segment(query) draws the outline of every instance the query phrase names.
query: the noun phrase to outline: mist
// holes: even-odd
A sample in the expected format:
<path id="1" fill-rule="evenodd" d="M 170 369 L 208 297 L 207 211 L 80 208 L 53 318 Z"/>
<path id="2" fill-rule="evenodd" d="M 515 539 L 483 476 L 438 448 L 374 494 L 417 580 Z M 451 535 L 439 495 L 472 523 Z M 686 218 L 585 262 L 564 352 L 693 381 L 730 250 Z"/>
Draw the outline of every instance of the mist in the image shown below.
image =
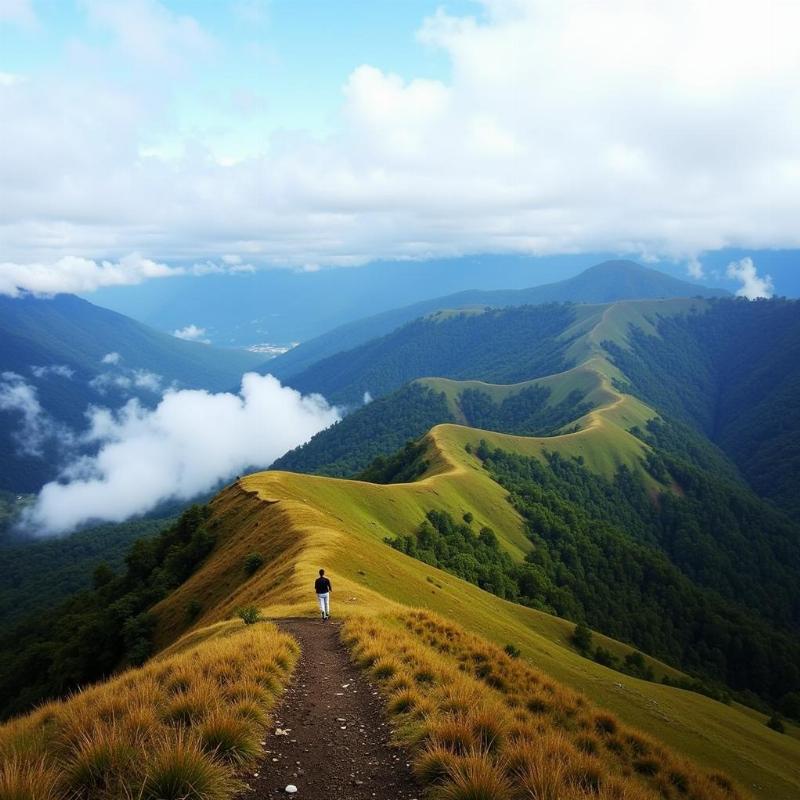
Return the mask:
<path id="1" fill-rule="evenodd" d="M 212 393 L 202 390 L 167 391 L 154 409 L 148 409 L 134 398 L 117 411 L 98 407 L 88 409 L 89 428 L 82 438 L 83 444 L 93 447 L 94 455 L 73 456 L 57 480 L 45 485 L 23 519 L 23 526 L 37 535 L 61 535 L 91 521 L 119 521 L 148 512 L 166 500 L 189 500 L 250 467 L 268 467 L 277 457 L 304 442 L 339 419 L 339 412 L 318 395 L 304 396 L 290 388 L 282 386 L 272 375 L 244 374 L 239 393 Z"/>

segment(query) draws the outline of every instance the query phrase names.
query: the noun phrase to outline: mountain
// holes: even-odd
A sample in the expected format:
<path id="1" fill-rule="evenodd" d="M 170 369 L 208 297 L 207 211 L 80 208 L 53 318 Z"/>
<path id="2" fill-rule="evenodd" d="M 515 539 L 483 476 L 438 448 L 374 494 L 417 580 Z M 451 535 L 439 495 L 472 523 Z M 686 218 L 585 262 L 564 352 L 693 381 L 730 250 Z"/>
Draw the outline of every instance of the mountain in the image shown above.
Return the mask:
<path id="1" fill-rule="evenodd" d="M 54 451 L 43 443 L 42 456 L 25 455 L 14 436 L 24 418 L 19 399 L 8 395 L 28 386 L 52 427 L 59 424 L 79 429 L 85 425 L 84 413 L 89 404 L 118 406 L 135 396 L 147 404 L 160 397 L 161 391 L 171 385 L 220 391 L 238 385 L 242 373 L 258 364 L 259 356 L 242 351 L 224 350 L 172 337 L 112 311 L 97 306 L 72 295 L 58 295 L 50 299 L 0 297 L 0 334 L 3 344 L 0 354 L 0 370 L 3 374 L 2 392 L 7 398 L 0 411 L 0 488 L 18 492 L 34 491 L 55 474 Z M 31 425 L 43 425 L 41 418 L 31 418 Z"/>
<path id="2" fill-rule="evenodd" d="M 730 294 L 723 289 L 711 288 L 680 280 L 659 271 L 641 266 L 631 261 L 617 260 L 598 264 L 569 279 L 550 284 L 523 289 L 481 291 L 471 290 L 423 301 L 351 322 L 303 343 L 268 363 L 263 368 L 282 380 L 292 378 L 327 357 L 356 347 L 372 339 L 388 334 L 406 323 L 444 309 L 462 309 L 546 304 L 552 302 L 605 303 L 617 300 L 686 297 L 724 297 Z"/>
<path id="3" fill-rule="evenodd" d="M 234 797 L 236 776 L 259 774 L 259 789 L 307 781 L 307 755 L 290 756 L 293 730 L 346 742 L 350 768 L 341 796 L 395 796 L 388 786 L 370 786 L 371 764 L 354 742 L 365 737 L 377 746 L 384 714 L 389 714 L 398 763 L 411 764 L 420 790 L 444 797 L 605 797 L 789 800 L 800 793 L 800 731 L 773 712 L 800 719 L 800 602 L 800 532 L 797 522 L 747 487 L 737 466 L 691 422 L 641 400 L 646 380 L 623 369 L 624 354 L 641 355 L 637 337 L 659 338 L 662 320 L 684 325 L 725 310 L 724 333 L 741 318 L 735 300 L 677 299 L 438 315 L 430 360 L 467 372 L 472 349 L 476 373 L 506 375 L 569 367 L 511 384 L 433 376 L 405 388 L 419 399 L 419 417 L 444 412 L 459 421 L 435 425 L 402 450 L 374 463 L 356 480 L 274 471 L 245 475 L 204 506 L 191 508 L 158 536 L 135 544 L 120 571 L 102 570 L 92 590 L 0 634 L 0 694 L 3 714 L 30 712 L 0 728 L 3 780 L 71 795 L 184 796 Z M 333 621 L 318 620 L 312 582 L 322 565 L 333 581 Z M 380 423 L 399 402 L 391 392 L 350 415 Z M 385 343 L 376 353 L 394 365 Z M 359 384 L 354 372 L 343 386 Z"/>
<path id="4" fill-rule="evenodd" d="M 303 342 L 354 320 L 431 298 L 471 289 L 521 288 L 573 274 L 603 259 L 597 255 L 534 257 L 506 254 L 373 262 L 357 267 L 290 269 L 253 269 L 239 264 L 230 270 L 193 277 L 194 264 L 186 264 L 187 275 L 133 286 L 101 288 L 88 299 L 167 332 L 193 324 L 206 328 L 206 335 L 215 345 L 244 347 L 264 343 L 279 345 Z"/>

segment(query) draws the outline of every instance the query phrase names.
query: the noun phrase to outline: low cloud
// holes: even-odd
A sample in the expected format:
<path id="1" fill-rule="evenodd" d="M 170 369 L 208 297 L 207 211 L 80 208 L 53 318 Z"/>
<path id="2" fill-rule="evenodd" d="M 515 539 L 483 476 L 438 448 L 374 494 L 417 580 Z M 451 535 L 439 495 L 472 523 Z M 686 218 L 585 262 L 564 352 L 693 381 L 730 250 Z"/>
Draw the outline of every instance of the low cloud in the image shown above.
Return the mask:
<path id="1" fill-rule="evenodd" d="M 134 253 L 115 262 L 90 260 L 86 258 L 68 256 L 51 263 L 31 263 L 25 264 L 9 262 L 0 263 L 0 295 L 15 297 L 28 293 L 38 296 L 51 296 L 61 293 L 73 293 L 90 292 L 102 287 L 111 286 L 134 285 L 148 279 L 166 277 L 183 274 L 183 269 L 172 268 Z"/>
<path id="2" fill-rule="evenodd" d="M 687 272 L 690 277 L 698 280 L 705 277 L 705 272 L 702 263 L 695 257 L 691 257 L 687 263 Z"/>
<path id="3" fill-rule="evenodd" d="M 30 369 L 32 374 L 38 379 L 42 379 L 52 375 L 65 378 L 70 380 L 74 375 L 74 370 L 65 365 L 54 364 L 56 365 L 38 366 L 31 366 Z"/>
<path id="4" fill-rule="evenodd" d="M 119 364 L 123 357 L 117 352 L 110 352 L 102 356 L 101 363 L 108 365 L 115 365 Z"/>
<path id="5" fill-rule="evenodd" d="M 15 372 L 7 371 L 0 373 L 0 411 L 19 414 L 21 418 L 20 423 L 13 437 L 21 454 L 34 457 L 43 457 L 45 444 L 50 440 L 56 440 L 63 444 L 71 444 L 72 438 L 70 432 L 50 417 L 43 408 L 39 400 L 36 388 Z"/>
<path id="6" fill-rule="evenodd" d="M 193 324 L 190 324 L 182 328 L 173 331 L 173 336 L 188 341 L 197 341 L 205 343 L 210 343 L 209 339 L 205 338 L 206 333 L 206 329 Z"/>
<path id="7" fill-rule="evenodd" d="M 365 391 L 363 397 L 363 404 L 366 405 L 372 402 L 373 398 L 370 392 L 369 391 Z"/>
<path id="8" fill-rule="evenodd" d="M 741 286 L 736 292 L 737 296 L 750 299 L 769 298 L 774 295 L 774 285 L 770 275 L 759 276 L 756 268 L 751 258 L 747 257 L 728 264 L 726 272 L 727 277 L 740 282 Z"/>
<path id="9" fill-rule="evenodd" d="M 187 390 L 167 392 L 156 408 L 149 410 L 133 399 L 119 410 L 89 409 L 89 430 L 83 440 L 96 448 L 96 455 L 76 457 L 63 472 L 61 481 L 46 484 L 24 521 L 42 535 L 64 533 L 92 520 L 120 521 L 152 509 L 167 499 L 187 500 L 252 466 L 268 466 L 280 455 L 304 442 L 339 419 L 339 412 L 318 395 L 305 396 L 281 384 L 275 377 L 249 373 L 244 376 L 239 394 Z"/>
<path id="10" fill-rule="evenodd" d="M 90 387 L 101 394 L 114 389 L 125 392 L 140 389 L 159 394 L 164 388 L 162 375 L 143 369 L 121 369 L 115 372 L 105 372 L 98 375 L 89 382 Z"/>

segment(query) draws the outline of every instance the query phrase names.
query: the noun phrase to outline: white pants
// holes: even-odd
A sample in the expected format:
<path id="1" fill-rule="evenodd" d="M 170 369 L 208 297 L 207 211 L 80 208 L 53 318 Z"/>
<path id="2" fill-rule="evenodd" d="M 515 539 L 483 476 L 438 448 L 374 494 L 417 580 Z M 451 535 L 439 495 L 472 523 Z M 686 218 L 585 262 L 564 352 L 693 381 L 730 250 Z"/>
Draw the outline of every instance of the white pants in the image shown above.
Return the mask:
<path id="1" fill-rule="evenodd" d="M 329 593 L 327 592 L 322 594 L 317 594 L 318 599 L 321 612 L 325 617 L 329 616 Z"/>

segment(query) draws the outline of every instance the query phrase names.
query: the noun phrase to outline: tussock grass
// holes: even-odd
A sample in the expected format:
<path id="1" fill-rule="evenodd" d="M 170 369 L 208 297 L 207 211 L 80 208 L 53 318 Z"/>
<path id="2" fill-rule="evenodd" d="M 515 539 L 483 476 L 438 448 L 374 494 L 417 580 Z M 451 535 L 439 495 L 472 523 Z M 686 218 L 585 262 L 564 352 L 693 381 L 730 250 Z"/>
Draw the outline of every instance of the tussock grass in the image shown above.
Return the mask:
<path id="1" fill-rule="evenodd" d="M 223 800 L 230 799 L 238 788 L 236 772 L 260 757 L 260 739 L 271 708 L 287 682 L 299 651 L 295 640 L 270 625 L 262 624 L 231 632 L 229 636 L 215 638 L 78 693 L 62 702 L 53 702 L 0 727 L 0 800 Z"/>
<path id="2" fill-rule="evenodd" d="M 745 797 L 726 776 L 705 773 L 655 740 L 627 727 L 612 715 L 593 707 L 586 697 L 558 683 L 494 645 L 429 612 L 411 610 L 388 622 L 379 618 L 353 617 L 343 626 L 342 637 L 356 662 L 367 668 L 380 684 L 389 713 L 394 719 L 396 740 L 413 751 L 413 770 L 436 800 L 681 800 L 741 800 Z"/>

